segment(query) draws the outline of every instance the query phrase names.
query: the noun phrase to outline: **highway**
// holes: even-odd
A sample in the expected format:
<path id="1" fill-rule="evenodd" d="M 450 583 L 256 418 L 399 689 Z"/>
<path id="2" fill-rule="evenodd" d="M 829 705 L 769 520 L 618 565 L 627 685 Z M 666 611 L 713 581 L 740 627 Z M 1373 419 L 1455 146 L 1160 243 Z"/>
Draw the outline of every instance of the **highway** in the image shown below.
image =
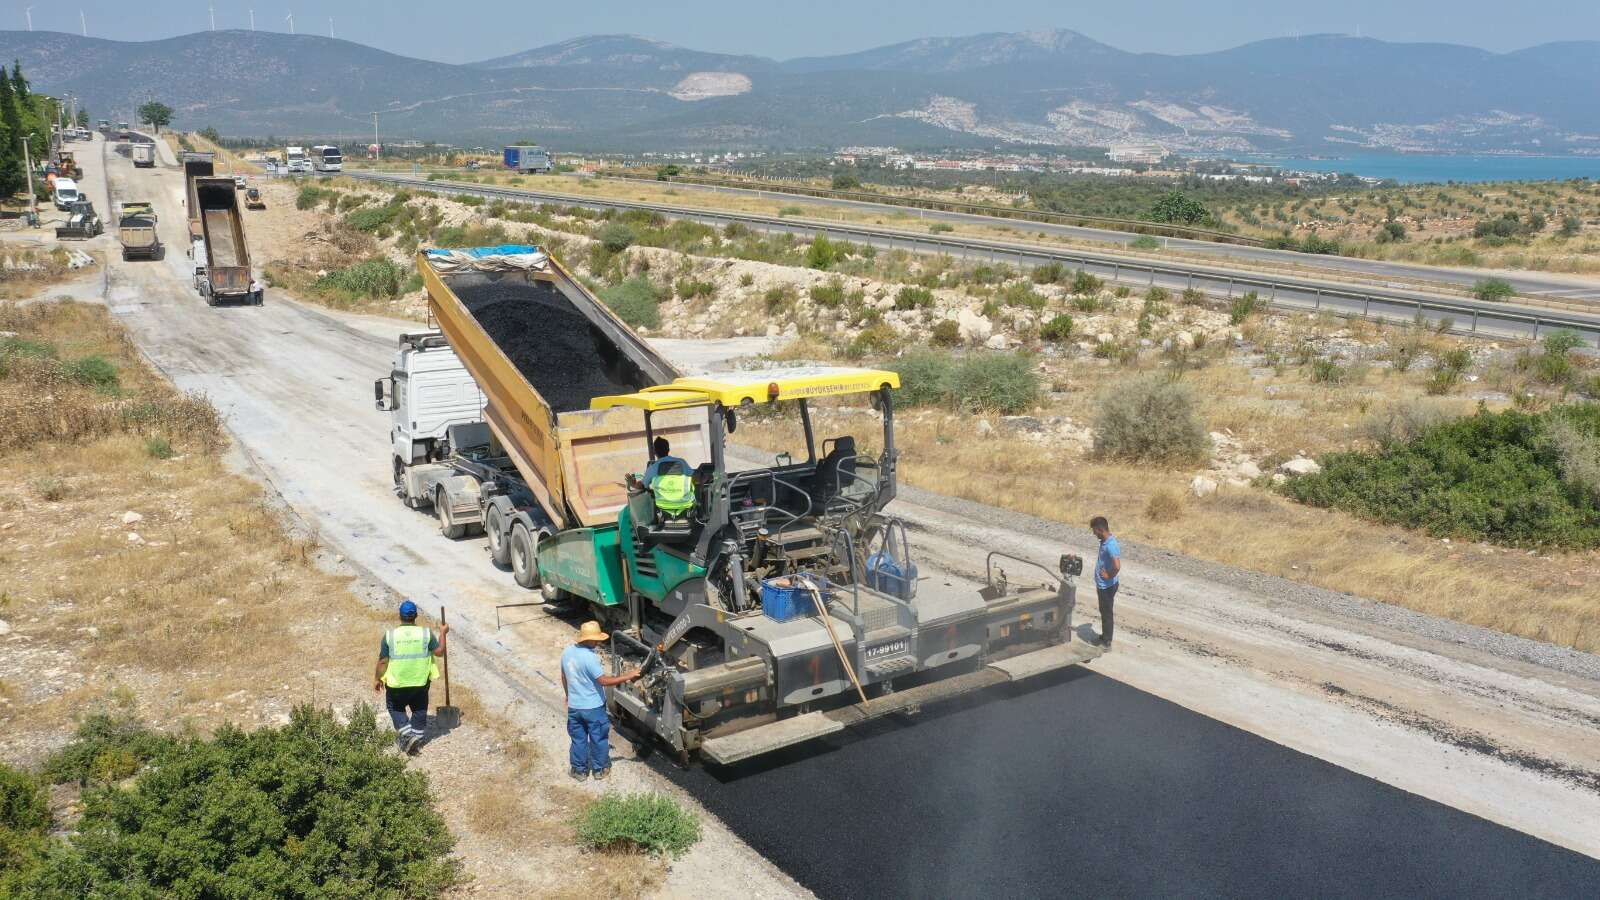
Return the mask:
<path id="1" fill-rule="evenodd" d="M 352 172 L 351 177 L 420 190 L 481 196 L 520 202 L 551 202 L 595 208 L 638 209 L 710 224 L 737 222 L 765 232 L 810 235 L 818 232 L 881 248 L 948 254 L 955 257 L 1028 267 L 1056 261 L 1132 287 L 1160 286 L 1175 292 L 1194 287 L 1227 299 L 1253 290 L 1271 307 L 1383 319 L 1393 322 L 1418 322 L 1439 330 L 1500 339 L 1538 338 L 1559 327 L 1576 331 L 1587 345 L 1600 348 L 1600 311 L 1593 313 L 1516 304 L 1484 302 L 1458 295 L 1425 292 L 1384 285 L 1266 273 L 1256 270 L 1051 247 L 1035 244 L 922 233 L 880 226 L 855 225 L 584 197 L 366 172 Z"/>
<path id="2" fill-rule="evenodd" d="M 735 770 L 679 769 L 660 761 L 656 768 L 694 795 L 748 843 L 822 898 L 1198 897 L 1593 897 L 1600 862 L 1280 746 L 1079 667 L 1058 674 L 1037 689 L 1003 689 L 813 744 Z"/>
<path id="3" fill-rule="evenodd" d="M 1163 238 L 1163 245 L 1173 249 L 1214 255 L 1222 259 L 1248 260 L 1273 264 L 1308 266 L 1350 273 L 1356 277 L 1385 281 L 1416 280 L 1467 287 L 1486 276 L 1481 270 L 1442 267 L 1337 256 L 1312 256 L 1295 252 L 1196 239 Z M 672 188 L 758 197 L 792 197 L 800 202 L 890 215 L 914 212 L 923 220 L 990 226 L 1001 226 L 1036 234 L 1129 245 L 1141 235 L 1112 229 L 1038 222 L 999 216 L 937 210 L 917 210 L 906 206 L 851 199 L 792 194 L 777 190 L 703 185 L 690 182 L 673 182 Z M 1600 300 L 1600 280 L 1553 277 L 1535 272 L 1514 272 L 1504 277 L 1521 293 L 1553 300 Z"/>

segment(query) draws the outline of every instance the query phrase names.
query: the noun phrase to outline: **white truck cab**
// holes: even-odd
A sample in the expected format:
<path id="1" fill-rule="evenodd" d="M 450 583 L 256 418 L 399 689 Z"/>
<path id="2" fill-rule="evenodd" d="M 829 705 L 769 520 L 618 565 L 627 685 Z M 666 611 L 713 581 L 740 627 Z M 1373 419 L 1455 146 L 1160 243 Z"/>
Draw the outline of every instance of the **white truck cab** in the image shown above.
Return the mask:
<path id="1" fill-rule="evenodd" d="M 401 334 L 390 376 L 375 381 L 374 390 L 377 409 L 391 412 L 392 456 L 398 485 L 408 467 L 438 460 L 445 453 L 449 429 L 453 426 L 475 425 L 483 422 L 484 395 L 441 333 L 431 332 Z"/>
<path id="2" fill-rule="evenodd" d="M 69 178 L 57 178 L 54 184 L 53 202 L 58 209 L 67 210 L 80 198 L 80 193 L 76 182 Z"/>

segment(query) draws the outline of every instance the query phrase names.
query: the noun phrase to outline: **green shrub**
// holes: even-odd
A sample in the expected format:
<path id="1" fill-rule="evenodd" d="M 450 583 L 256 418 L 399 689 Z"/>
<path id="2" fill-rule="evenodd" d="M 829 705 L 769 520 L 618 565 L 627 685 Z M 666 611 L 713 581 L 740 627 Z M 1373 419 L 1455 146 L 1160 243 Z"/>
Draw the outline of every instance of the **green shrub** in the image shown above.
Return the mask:
<path id="1" fill-rule="evenodd" d="M 635 276 L 615 285 L 602 288 L 599 292 L 600 299 L 627 324 L 633 327 L 657 328 L 660 323 L 659 303 L 660 297 L 657 289 L 645 276 Z"/>
<path id="2" fill-rule="evenodd" d="M 783 312 L 791 308 L 795 300 L 795 292 L 793 286 L 784 283 L 768 289 L 763 296 L 764 306 L 767 313 L 774 314 Z"/>
<path id="3" fill-rule="evenodd" d="M 1574 331 L 1569 329 L 1559 329 L 1546 335 L 1542 342 L 1545 353 L 1555 355 L 1565 355 L 1584 345 L 1582 337 Z"/>
<path id="4" fill-rule="evenodd" d="M 895 310 L 907 310 L 932 307 L 935 298 L 928 288 L 913 286 L 903 286 L 897 293 L 895 299 Z"/>
<path id="5" fill-rule="evenodd" d="M 436 233 L 432 241 L 435 246 L 441 248 L 453 248 L 489 246 L 507 243 L 510 237 L 502 225 L 497 222 L 484 226 L 471 226 L 461 225 L 442 228 Z"/>
<path id="6" fill-rule="evenodd" d="M 1004 306 L 1024 308 L 1035 311 L 1043 310 L 1047 304 L 1047 299 L 1026 283 L 1018 282 L 1007 286 L 1000 291 L 998 299 Z"/>
<path id="7" fill-rule="evenodd" d="M 1250 291 L 1233 300 L 1230 309 L 1229 319 L 1231 324 L 1238 325 L 1242 323 L 1255 312 L 1259 303 L 1259 297 L 1256 291 Z"/>
<path id="8" fill-rule="evenodd" d="M 1058 314 L 1040 327 L 1040 338 L 1046 341 L 1059 343 L 1065 342 L 1071 338 L 1075 324 L 1073 318 L 1066 314 Z"/>
<path id="9" fill-rule="evenodd" d="M 607 792 L 582 814 L 577 826 L 579 842 L 595 851 L 636 851 L 655 855 L 680 856 L 700 840 L 700 824 L 694 814 L 669 797 L 655 793 L 616 794 Z"/>
<path id="10" fill-rule="evenodd" d="M 1489 302 L 1502 302 L 1516 295 L 1515 289 L 1510 283 L 1503 279 L 1497 278 L 1490 278 L 1477 281 L 1470 291 L 1477 300 Z"/>
<path id="11" fill-rule="evenodd" d="M 474 194 L 457 194 L 452 198 L 462 205 L 470 207 L 477 207 L 483 205 L 486 201 L 481 197 Z"/>
<path id="12" fill-rule="evenodd" d="M 403 201 L 398 202 L 392 201 L 385 205 L 360 209 L 345 216 L 346 223 L 357 230 L 370 233 L 393 224 L 405 206 Z"/>
<path id="13" fill-rule="evenodd" d="M 1202 462 L 1210 452 L 1210 439 L 1193 393 L 1183 384 L 1153 375 L 1122 380 L 1109 386 L 1098 399 L 1094 425 L 1094 452 L 1106 458 L 1173 465 Z"/>
<path id="14" fill-rule="evenodd" d="M 962 341 L 959 324 L 955 320 L 945 319 L 935 324 L 931 331 L 930 339 L 934 345 L 944 347 L 952 347 L 960 345 Z"/>
<path id="15" fill-rule="evenodd" d="M 1064 265 L 1059 262 L 1052 262 L 1033 268 L 1030 279 L 1036 284 L 1052 284 L 1060 281 L 1064 278 L 1066 270 Z"/>
<path id="16" fill-rule="evenodd" d="M 1141 235 L 1133 240 L 1130 245 L 1133 249 L 1144 250 L 1155 250 L 1160 249 L 1161 243 L 1156 237 L 1148 235 Z"/>
<path id="17" fill-rule="evenodd" d="M 1078 269 L 1074 274 L 1070 289 L 1071 293 L 1082 296 L 1091 296 L 1099 293 L 1105 284 L 1103 280 L 1088 273 L 1082 269 Z"/>
<path id="18" fill-rule="evenodd" d="M 1183 305 L 1196 306 L 1203 305 L 1206 301 L 1206 295 L 1204 291 L 1198 288 L 1191 287 L 1185 289 L 1182 293 L 1181 297 Z"/>
<path id="19" fill-rule="evenodd" d="M 779 217 L 786 217 L 803 215 L 804 211 L 801 207 L 792 205 L 787 205 L 780 208 L 778 212 Z"/>
<path id="20" fill-rule="evenodd" d="M 754 276 L 752 273 L 746 272 L 740 275 L 738 281 L 739 285 L 743 287 L 748 287 L 753 285 L 754 281 Z"/>
<path id="21" fill-rule="evenodd" d="M 813 239 L 806 253 L 806 266 L 810 268 L 824 271 L 830 269 L 838 260 L 839 254 L 833 243 L 823 234 L 818 233 Z"/>
<path id="22" fill-rule="evenodd" d="M 1342 383 L 1347 380 L 1349 373 L 1347 369 L 1333 360 L 1319 358 L 1312 362 L 1311 380 L 1315 383 L 1334 385 Z"/>
<path id="23" fill-rule="evenodd" d="M 1097 297 L 1091 295 L 1086 296 L 1079 296 L 1073 297 L 1069 304 L 1074 311 L 1089 314 L 1095 313 L 1101 308 L 1101 304 Z"/>
<path id="24" fill-rule="evenodd" d="M 401 267 L 386 258 L 379 257 L 365 260 L 348 267 L 330 272 L 313 281 L 313 289 L 345 300 L 376 299 L 398 296 L 405 272 Z"/>
<path id="25" fill-rule="evenodd" d="M 192 736 L 167 741 L 156 764 L 143 769 L 130 787 L 95 788 L 83 793 L 83 816 L 72 838 L 18 885 L 20 896 L 55 898 L 91 896 L 190 897 L 260 896 L 268 884 L 274 896 L 385 897 L 432 897 L 457 880 L 457 864 L 450 859 L 453 840 L 431 802 L 426 774 L 408 769 L 405 758 L 385 751 L 392 745 L 386 729 L 379 731 L 372 708 L 362 705 L 341 725 L 330 710 L 297 707 L 288 726 L 248 732 L 226 725 L 210 740 Z"/>
<path id="26" fill-rule="evenodd" d="M 38 781 L 29 774 L 0 764 L 0 896 L 25 897 L 19 883 L 32 878 L 47 849 L 47 835 L 51 822 L 47 796 Z"/>
<path id="27" fill-rule="evenodd" d="M 1434 371 L 1427 385 L 1427 393 L 1434 395 L 1448 394 L 1460 381 L 1471 363 L 1471 353 L 1465 348 L 1450 348 L 1439 353 L 1435 360 Z"/>
<path id="28" fill-rule="evenodd" d="M 333 193 L 327 189 L 312 185 L 306 185 L 301 187 L 297 195 L 295 203 L 297 209 L 303 211 L 313 209 Z"/>
<path id="29" fill-rule="evenodd" d="M 1039 402 L 1040 382 L 1031 357 L 1018 353 L 985 352 L 968 356 L 951 372 L 947 386 L 950 401 L 962 409 L 973 409 L 1012 414 L 1024 412 Z"/>
<path id="30" fill-rule="evenodd" d="M 715 285 L 709 281 L 686 278 L 677 280 L 674 290 L 677 297 L 687 300 L 699 297 L 712 297 L 715 293 Z"/>
<path id="31" fill-rule="evenodd" d="M 147 455 L 153 458 L 165 460 L 173 457 L 174 451 L 168 439 L 160 435 L 153 435 L 145 438 L 144 448 Z"/>
<path id="32" fill-rule="evenodd" d="M 935 222 L 929 226 L 929 232 L 935 234 L 954 232 L 954 226 L 948 223 L 940 222 Z"/>
<path id="33" fill-rule="evenodd" d="M 612 254 L 620 253 L 634 244 L 638 240 L 634 230 L 624 223 L 610 223 L 601 228 L 596 237 L 602 246 Z"/>
<path id="34" fill-rule="evenodd" d="M 1321 457 L 1322 472 L 1292 479 L 1283 488 L 1288 495 L 1307 505 L 1341 509 L 1364 518 L 1425 531 L 1437 537 L 1468 538 L 1519 547 L 1590 550 L 1600 545 L 1600 508 L 1594 495 L 1568 480 L 1567 471 L 1579 471 L 1583 463 L 1564 463 L 1562 446 L 1577 447 L 1600 436 L 1600 404 L 1588 403 L 1561 407 L 1544 413 L 1481 410 L 1475 415 L 1429 425 L 1409 441 L 1384 445 L 1371 452 L 1339 452 Z"/>
<path id="35" fill-rule="evenodd" d="M 936 404 L 944 401 L 947 396 L 947 384 L 951 372 L 958 363 L 955 357 L 948 353 L 923 350 L 908 353 L 886 366 L 900 376 L 901 386 L 895 393 L 895 405 L 907 407 Z"/>
<path id="36" fill-rule="evenodd" d="M 836 308 L 844 304 L 845 292 L 843 282 L 835 278 L 825 283 L 812 285 L 809 289 L 809 296 L 817 305 L 826 308 Z"/>
<path id="37" fill-rule="evenodd" d="M 899 334 L 892 326 L 882 322 L 875 322 L 857 332 L 845 349 L 846 356 L 857 361 L 869 355 L 893 353 L 898 347 L 901 339 Z"/>
<path id="38" fill-rule="evenodd" d="M 91 355 L 67 362 L 62 368 L 63 374 L 71 381 L 109 393 L 115 393 L 119 388 L 119 376 L 115 365 L 100 355 Z"/>

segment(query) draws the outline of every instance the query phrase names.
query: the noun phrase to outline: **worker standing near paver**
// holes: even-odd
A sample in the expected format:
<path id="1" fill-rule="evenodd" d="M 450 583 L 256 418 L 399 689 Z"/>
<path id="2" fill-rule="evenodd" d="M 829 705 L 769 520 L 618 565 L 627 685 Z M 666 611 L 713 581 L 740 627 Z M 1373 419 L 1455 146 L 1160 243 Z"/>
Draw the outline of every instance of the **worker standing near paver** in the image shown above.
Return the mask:
<path id="1" fill-rule="evenodd" d="M 396 731 L 396 745 L 406 753 L 415 753 L 426 733 L 429 683 L 438 673 L 436 659 L 445 653 L 448 625 L 441 625 L 437 635 L 432 629 L 416 625 L 418 609 L 415 603 L 408 599 L 401 603 L 398 611 L 402 624 L 384 633 L 375 670 L 374 691 L 386 690 L 386 704 Z"/>
<path id="2" fill-rule="evenodd" d="M 1113 605 L 1120 581 L 1121 559 L 1120 545 L 1110 530 L 1106 517 L 1098 516 L 1090 520 L 1090 527 L 1100 544 L 1095 566 L 1094 576 L 1101 619 L 1101 633 L 1097 643 L 1108 650 L 1112 644 L 1114 629 Z"/>
<path id="3" fill-rule="evenodd" d="M 571 739 L 570 774 L 574 780 L 583 781 L 592 775 L 597 780 L 606 779 L 610 771 L 609 739 L 610 724 L 606 706 L 604 688 L 636 680 L 642 674 L 636 669 L 613 676 L 605 675 L 603 664 L 595 647 L 609 638 L 596 620 L 582 624 L 575 644 L 564 651 L 560 661 L 563 688 L 567 697 L 568 715 L 567 728 Z"/>

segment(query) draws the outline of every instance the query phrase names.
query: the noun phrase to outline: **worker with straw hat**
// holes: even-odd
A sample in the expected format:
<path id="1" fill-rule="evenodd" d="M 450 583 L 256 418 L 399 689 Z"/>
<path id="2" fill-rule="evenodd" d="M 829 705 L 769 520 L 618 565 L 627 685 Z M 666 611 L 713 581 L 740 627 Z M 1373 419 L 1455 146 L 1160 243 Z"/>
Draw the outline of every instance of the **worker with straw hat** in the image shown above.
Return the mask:
<path id="1" fill-rule="evenodd" d="M 604 688 L 630 682 L 640 677 L 638 668 L 616 675 L 604 675 L 604 666 L 595 648 L 610 638 L 596 621 L 589 621 L 582 624 L 574 645 L 564 650 L 560 663 L 563 688 L 567 697 L 568 714 L 567 729 L 571 739 L 570 773 L 573 780 L 584 781 L 592 775 L 597 780 L 606 779 L 610 770 L 609 738 L 610 724 L 606 708 Z"/>

